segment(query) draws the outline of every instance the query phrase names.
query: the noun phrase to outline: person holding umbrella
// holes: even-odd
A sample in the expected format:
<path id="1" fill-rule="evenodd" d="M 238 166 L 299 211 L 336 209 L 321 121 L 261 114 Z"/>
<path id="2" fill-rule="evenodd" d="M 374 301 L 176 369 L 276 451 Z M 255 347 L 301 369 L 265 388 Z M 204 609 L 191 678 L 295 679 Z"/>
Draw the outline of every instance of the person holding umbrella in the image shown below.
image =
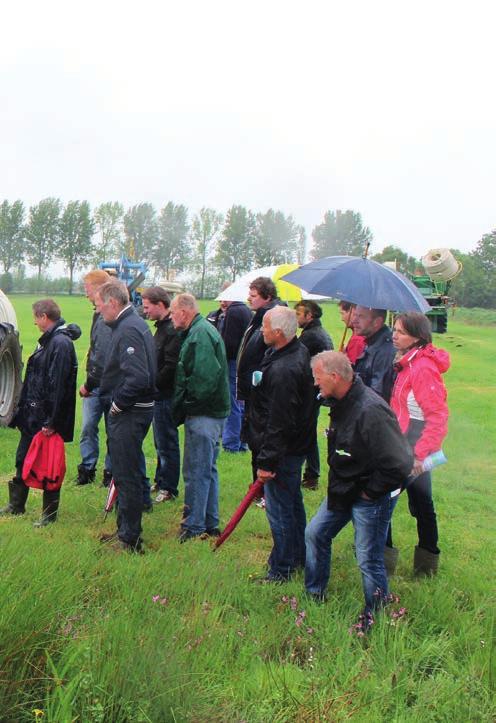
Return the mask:
<path id="1" fill-rule="evenodd" d="M 414 574 L 419 575 L 433 575 L 437 573 L 440 555 L 436 514 L 432 497 L 431 473 L 423 470 L 424 460 L 431 454 L 440 450 L 447 432 L 448 410 L 446 399 L 447 393 L 441 375 L 449 369 L 450 361 L 448 352 L 433 346 L 430 321 L 425 315 L 417 312 L 399 314 L 394 322 L 393 345 L 397 351 L 396 364 L 397 375 L 392 393 L 391 406 L 397 417 L 402 431 L 412 446 L 415 458 L 411 473 L 414 478 L 406 487 L 410 513 L 417 520 L 418 542 L 414 554 Z M 390 549 L 394 550 L 390 531 L 387 544 Z"/>

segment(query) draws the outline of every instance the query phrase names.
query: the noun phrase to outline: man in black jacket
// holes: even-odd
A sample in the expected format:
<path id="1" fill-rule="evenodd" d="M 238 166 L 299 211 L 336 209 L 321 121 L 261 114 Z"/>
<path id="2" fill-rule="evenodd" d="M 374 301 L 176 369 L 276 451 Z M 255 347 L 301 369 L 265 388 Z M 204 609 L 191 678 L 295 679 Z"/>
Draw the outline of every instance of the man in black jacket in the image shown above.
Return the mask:
<path id="1" fill-rule="evenodd" d="M 308 351 L 296 338 L 297 325 L 295 311 L 279 306 L 268 311 L 263 318 L 263 336 L 268 349 L 258 370 L 254 371 L 248 421 L 248 438 L 257 466 L 256 476 L 265 482 L 266 509 L 273 539 L 273 548 L 268 561 L 269 570 L 264 582 L 286 582 L 296 568 L 304 565 L 305 557 L 304 533 L 306 520 L 300 484 L 302 463 L 307 452 L 314 440 L 315 428 L 312 422 L 314 411 L 314 387 Z"/>
<path id="2" fill-rule="evenodd" d="M 361 378 L 365 385 L 372 389 L 389 403 L 392 390 L 394 374 L 393 364 L 396 352 L 392 343 L 392 332 L 385 323 L 387 311 L 379 309 L 371 309 L 361 306 L 356 306 L 352 316 L 352 324 L 354 333 L 365 337 L 366 345 L 361 355 L 354 364 L 354 370 Z"/>
<path id="3" fill-rule="evenodd" d="M 311 358 L 320 352 L 334 349 L 333 342 L 327 331 L 322 326 L 320 319 L 322 315 L 322 309 L 316 302 L 309 300 L 302 300 L 295 305 L 296 314 L 298 325 L 302 330 L 299 338 L 301 342 L 308 350 Z M 317 437 L 317 432 L 315 438 L 315 443 L 306 458 L 306 464 L 302 480 L 302 486 L 307 489 L 314 490 L 318 488 L 318 481 L 320 474 L 320 458 Z M 316 400 L 314 420 L 316 433 L 320 406 Z"/>
<path id="4" fill-rule="evenodd" d="M 262 331 L 262 322 L 266 312 L 278 305 L 276 286 L 269 277 L 258 277 L 251 282 L 249 289 L 248 302 L 251 309 L 255 312 L 250 323 L 243 336 L 238 352 L 236 377 L 237 389 L 237 399 L 244 402 L 244 413 L 241 434 L 241 439 L 245 442 L 247 435 L 246 427 L 248 417 L 251 392 L 252 376 L 253 372 L 259 368 L 267 348 Z M 256 478 L 256 462 L 252 451 L 252 464 L 253 478 Z"/>
<path id="5" fill-rule="evenodd" d="M 316 355 L 312 360 L 313 376 L 322 396 L 330 403 L 331 424 L 328 435 L 328 454 L 329 472 L 328 495 L 306 529 L 306 558 L 305 583 L 308 593 L 317 599 L 323 599 L 330 575 L 332 540 L 348 522 L 352 521 L 355 532 L 356 558 L 361 572 L 365 603 L 364 613 L 359 623 L 359 632 L 365 632 L 373 621 L 372 612 L 383 604 L 389 592 L 384 562 L 384 547 L 390 519 L 402 485 L 410 473 L 413 462 L 412 452 L 399 427 L 396 417 L 385 401 L 369 388 L 353 372 L 350 362 L 344 354 L 331 351 Z"/>
<path id="6" fill-rule="evenodd" d="M 130 551 L 141 551 L 141 521 L 143 502 L 142 444 L 152 421 L 155 395 L 156 359 L 155 346 L 151 332 L 146 322 L 140 318 L 131 304 L 126 286 L 119 281 L 111 281 L 98 288 L 95 300 L 97 310 L 112 330 L 111 344 L 101 381 L 100 394 L 110 400 L 110 409 L 108 419 L 108 440 L 114 481 L 118 492 L 117 548 Z M 109 541 L 104 535 L 101 541 Z"/>
<path id="7" fill-rule="evenodd" d="M 155 480 L 157 495 L 154 501 L 157 504 L 177 498 L 180 469 L 180 452 L 177 426 L 172 418 L 171 407 L 175 376 L 181 344 L 180 334 L 174 327 L 170 314 L 170 297 L 163 287 L 151 287 L 142 291 L 143 310 L 148 319 L 155 321 L 156 332 L 154 336 L 157 358 L 157 369 L 156 386 L 159 392 L 154 406 L 153 426 L 154 440 L 157 453 L 157 465 Z"/>
<path id="8" fill-rule="evenodd" d="M 105 323 L 100 314 L 95 311 L 93 315 L 90 334 L 90 345 L 87 356 L 86 371 L 86 379 L 79 389 L 79 394 L 83 398 L 82 425 L 80 443 L 81 462 L 78 467 L 77 485 L 84 485 L 94 481 L 99 454 L 99 423 L 103 414 L 107 423 L 107 411 L 100 393 L 100 383 L 107 354 L 110 346 L 111 330 Z M 98 288 L 110 280 L 109 274 L 101 269 L 95 269 L 86 274 L 83 279 L 84 289 L 88 299 L 94 306 L 95 296 Z M 103 477 L 103 486 L 108 486 L 112 476 L 110 458 L 107 450 L 105 458 Z"/>
<path id="9" fill-rule="evenodd" d="M 59 306 L 51 299 L 43 299 L 33 304 L 34 323 L 42 333 L 35 351 L 28 359 L 22 392 L 17 413 L 11 424 L 22 432 L 16 453 L 16 475 L 9 483 L 9 503 L 0 514 L 23 514 L 29 491 L 22 478 L 23 463 L 34 435 L 40 431 L 48 437 L 58 432 L 66 443 L 73 440 L 76 401 L 77 359 L 73 343 L 81 334 L 80 328 L 75 324 L 66 325 L 62 318 Z M 43 510 L 41 520 L 34 525 L 41 527 L 56 520 L 61 489 L 43 492 Z"/>

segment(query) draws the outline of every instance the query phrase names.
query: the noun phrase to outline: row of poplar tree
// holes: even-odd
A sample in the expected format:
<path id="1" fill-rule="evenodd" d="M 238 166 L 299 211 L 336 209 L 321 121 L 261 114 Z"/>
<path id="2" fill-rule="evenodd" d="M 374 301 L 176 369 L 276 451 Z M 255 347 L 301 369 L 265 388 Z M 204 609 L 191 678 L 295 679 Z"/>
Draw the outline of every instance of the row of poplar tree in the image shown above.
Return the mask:
<path id="1" fill-rule="evenodd" d="M 199 296 L 204 296 L 208 279 L 215 270 L 226 279 L 233 279 L 239 274 L 254 268 L 293 262 L 304 263 L 306 254 L 306 235 L 304 227 L 296 223 L 292 216 L 270 209 L 266 213 L 254 212 L 240 205 L 233 205 L 225 215 L 211 208 L 203 208 L 191 218 L 187 206 L 170 202 L 158 211 L 151 203 L 141 203 L 126 209 L 120 202 L 105 202 L 92 210 L 88 201 L 70 201 L 64 205 L 59 198 L 47 198 L 27 209 L 21 200 L 4 200 L 0 206 L 0 260 L 5 275 L 25 262 L 37 269 L 38 280 L 55 260 L 62 262 L 69 275 L 69 294 L 73 289 L 76 270 L 104 261 L 111 261 L 123 255 L 148 264 L 156 276 L 168 278 L 186 270 L 195 272 Z M 312 258 L 333 254 L 339 237 L 340 253 L 361 253 L 365 245 L 372 237 L 369 229 L 363 227 L 360 215 L 352 211 L 340 212 L 327 211 L 322 223 L 313 230 Z"/>

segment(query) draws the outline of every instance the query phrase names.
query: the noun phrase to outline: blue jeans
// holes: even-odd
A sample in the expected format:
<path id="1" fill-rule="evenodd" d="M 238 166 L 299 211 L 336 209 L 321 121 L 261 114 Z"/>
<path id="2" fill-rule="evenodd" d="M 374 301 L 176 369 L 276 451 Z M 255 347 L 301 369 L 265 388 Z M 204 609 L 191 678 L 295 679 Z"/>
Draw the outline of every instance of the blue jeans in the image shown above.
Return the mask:
<path id="1" fill-rule="evenodd" d="M 184 424 L 185 432 L 183 462 L 183 476 L 185 488 L 184 512 L 181 527 L 191 532 L 195 535 L 199 535 L 206 530 L 218 527 L 219 523 L 218 498 L 219 494 L 218 475 L 216 465 L 225 418 L 215 418 L 204 416 L 187 416 Z"/>
<path id="2" fill-rule="evenodd" d="M 144 494 L 144 458 L 142 450 L 142 444 L 150 426 L 153 415 L 153 408 L 140 408 L 135 407 L 115 415 L 108 414 L 108 440 L 113 469 L 113 475 L 118 494 L 117 522 L 118 534 L 119 539 L 133 546 L 139 546 L 141 542 L 141 522 Z"/>
<path id="3" fill-rule="evenodd" d="M 92 391 L 89 397 L 83 397 L 82 418 L 82 426 L 80 440 L 81 463 L 86 469 L 91 470 L 96 468 L 99 456 L 99 423 L 103 414 L 107 426 L 107 416 L 109 404 L 107 399 L 101 398 L 98 387 Z M 109 454 L 107 449 L 104 466 L 106 470 L 111 471 L 111 463 Z"/>
<path id="4" fill-rule="evenodd" d="M 280 460 L 276 472 L 276 477 L 264 485 L 266 512 L 273 539 L 273 547 L 268 560 L 269 571 L 268 576 L 279 579 L 287 579 L 296 568 L 305 566 L 305 543 L 304 536 L 305 532 L 306 518 L 301 489 L 301 469 L 304 460 L 304 456 L 292 456 L 288 455 Z"/>
<path id="5" fill-rule="evenodd" d="M 359 498 L 346 510 L 327 510 L 327 498 L 322 503 L 316 514 L 309 523 L 305 532 L 306 552 L 305 585 L 308 592 L 312 594 L 323 595 L 327 587 L 331 570 L 331 549 L 332 541 L 346 524 L 351 520 L 355 531 L 356 559 L 362 575 L 362 584 L 365 600 L 365 612 L 370 612 L 381 605 L 388 592 L 388 583 L 384 563 L 384 549 L 388 527 L 398 496 L 392 498 L 387 494 L 378 499 L 371 501 Z"/>
<path id="6" fill-rule="evenodd" d="M 248 448 L 246 444 L 240 441 L 240 435 L 244 409 L 244 402 L 236 399 L 236 360 L 228 360 L 229 385 L 230 389 L 231 412 L 226 421 L 222 437 L 223 448 L 228 451 L 233 452 L 246 451 Z"/>
<path id="7" fill-rule="evenodd" d="M 177 428 L 171 416 L 171 399 L 162 399 L 155 402 L 153 424 L 154 441 L 157 453 L 157 467 L 155 481 L 159 489 L 169 491 L 172 495 L 177 496 L 180 470 L 180 452 Z"/>

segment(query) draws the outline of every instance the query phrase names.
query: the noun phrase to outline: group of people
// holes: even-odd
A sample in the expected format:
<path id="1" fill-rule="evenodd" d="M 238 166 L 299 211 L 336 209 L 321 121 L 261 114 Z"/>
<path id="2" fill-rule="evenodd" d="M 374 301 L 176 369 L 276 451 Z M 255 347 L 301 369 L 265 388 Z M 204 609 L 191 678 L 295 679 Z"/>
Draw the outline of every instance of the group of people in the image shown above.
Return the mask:
<path id="1" fill-rule="evenodd" d="M 179 293 L 172 300 L 161 286 L 143 290 L 143 313 L 155 323 L 155 335 L 130 303 L 126 286 L 96 269 L 84 277 L 86 296 L 95 306 L 84 382 L 78 390 L 84 402 L 77 484 L 94 482 L 99 454 L 98 425 L 103 415 L 108 439 L 102 483 L 114 480 L 118 493 L 117 530 L 101 539 L 119 550 L 142 551 L 142 511 L 152 505 L 142 445 L 151 424 L 156 449 L 155 504 L 175 500 L 181 471 L 178 426 L 185 425 L 182 461 L 184 509 L 178 536 L 180 543 L 196 538 L 206 539 L 220 535 L 217 460 L 221 444 L 227 454 L 251 453 L 252 477 L 263 481 L 266 512 L 273 540 L 267 571 L 259 580 L 261 584 L 286 582 L 297 569 L 304 568 L 306 592 L 317 601 L 324 601 L 330 575 L 332 540 L 350 520 L 355 528 L 355 556 L 361 572 L 365 604 L 362 624 L 369 626 L 373 611 L 384 603 L 398 554 L 392 543 L 391 517 L 401 491 L 406 488 L 411 514 L 416 518 L 419 539 L 413 556 L 416 574 L 435 574 L 439 561 L 438 533 L 429 471 L 424 468 L 424 459 L 440 449 L 447 430 L 446 390 L 440 376 L 449 366 L 448 353 L 433 347 L 429 318 L 415 311 L 396 316 L 393 331 L 386 325 L 386 311 L 339 302 L 343 322 L 354 331 L 343 353 L 334 351 L 331 339 L 321 324 L 322 309 L 313 301 L 301 300 L 293 310 L 278 299 L 276 287 L 269 278 L 259 277 L 250 283 L 248 302 L 226 301 L 204 319 L 194 295 Z M 28 493 L 22 477 L 23 462 L 34 435 L 60 433 L 65 441 L 73 440 L 77 363 L 72 341 L 81 334 L 77 326 L 66 325 L 54 300 L 42 300 L 33 305 L 34 321 L 42 333 L 37 348 L 28 361 L 23 390 L 14 424 L 22 432 L 16 455 L 16 474 L 9 484 L 9 503 L 2 513 L 23 514 Z M 320 472 L 317 425 L 321 405 L 329 408 L 327 496 L 307 526 L 302 488 L 317 489 Z M 60 493 L 44 492 L 41 527 L 56 519 Z"/>

